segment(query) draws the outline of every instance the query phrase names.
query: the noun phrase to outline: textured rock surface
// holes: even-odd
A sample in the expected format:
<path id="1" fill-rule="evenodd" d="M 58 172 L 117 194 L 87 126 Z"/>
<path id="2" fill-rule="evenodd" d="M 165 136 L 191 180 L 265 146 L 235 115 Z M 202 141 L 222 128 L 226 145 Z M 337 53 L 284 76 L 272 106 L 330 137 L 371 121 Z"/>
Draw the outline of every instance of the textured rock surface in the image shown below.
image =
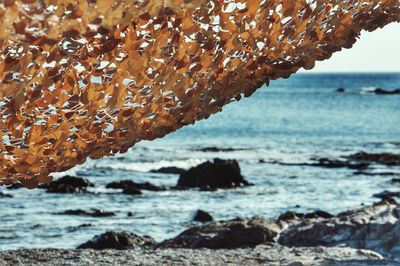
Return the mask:
<path id="1" fill-rule="evenodd" d="M 258 245 L 272 242 L 279 231 L 279 227 L 273 222 L 269 222 L 262 219 L 255 218 L 250 220 L 237 219 L 233 220 L 213 223 L 202 226 L 190 228 L 179 235 L 176 238 L 164 241 L 158 246 L 164 248 L 204 248 L 215 249 L 232 248 L 253 247 Z"/>
<path id="2" fill-rule="evenodd" d="M 36 265 L 105 265 L 254 265 L 287 266 L 301 265 L 326 266 L 333 265 L 337 266 L 358 265 L 385 265 L 389 266 L 398 265 L 397 262 L 390 260 L 385 260 L 377 253 L 369 251 L 335 247 L 331 248 L 321 247 L 297 248 L 290 248 L 277 245 L 262 245 L 252 249 L 216 250 L 160 249 L 156 250 L 148 249 L 116 250 L 104 250 L 100 251 L 90 250 L 56 250 L 52 249 L 40 250 L 28 250 L 6 251 L 0 252 L 0 265 Z"/>
<path id="3" fill-rule="evenodd" d="M 136 247 L 155 245 L 155 241 L 151 238 L 146 236 L 138 236 L 134 234 L 122 233 L 109 231 L 101 235 L 95 237 L 91 240 L 83 244 L 78 247 L 80 249 L 94 249 L 98 250 L 107 249 L 124 249 Z"/>
<path id="4" fill-rule="evenodd" d="M 306 220 L 282 232 L 279 239 L 279 243 L 288 246 L 333 246 L 344 245 L 349 247 L 373 250 L 386 255 L 400 258 L 400 205 L 387 201 L 372 206 L 357 210 L 342 213 L 333 218 L 314 220 Z"/>
<path id="5" fill-rule="evenodd" d="M 95 186 L 87 180 L 82 178 L 67 175 L 57 180 L 53 181 L 44 187 L 47 188 L 47 192 L 52 193 L 73 193 L 86 192 L 87 188 L 93 186 Z"/>
<path id="6" fill-rule="evenodd" d="M 214 162 L 206 162 L 190 169 L 180 175 L 178 182 L 177 187 L 184 188 L 194 188 L 196 187 L 204 189 L 231 188 L 241 186 L 250 185 L 244 178 L 241 174 L 239 165 L 236 160 L 228 160 L 214 159 Z"/>

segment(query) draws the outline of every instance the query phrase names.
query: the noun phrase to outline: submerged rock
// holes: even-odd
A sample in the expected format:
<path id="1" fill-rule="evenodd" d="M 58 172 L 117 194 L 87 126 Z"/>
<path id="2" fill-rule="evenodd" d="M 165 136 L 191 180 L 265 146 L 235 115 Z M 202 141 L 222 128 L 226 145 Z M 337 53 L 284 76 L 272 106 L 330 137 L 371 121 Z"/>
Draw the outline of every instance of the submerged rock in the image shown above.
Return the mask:
<path id="1" fill-rule="evenodd" d="M 376 88 L 373 92 L 378 95 L 389 95 L 400 94 L 400 89 L 391 90 L 387 90 L 380 88 Z"/>
<path id="2" fill-rule="evenodd" d="M 209 213 L 202 210 L 198 210 L 194 213 L 193 218 L 194 221 L 203 222 L 209 222 L 213 221 L 213 218 Z"/>
<path id="3" fill-rule="evenodd" d="M 279 227 L 273 222 L 269 222 L 258 218 L 255 218 L 250 220 L 236 219 L 235 220 L 212 223 L 206 225 L 190 228 L 179 235 L 175 238 L 162 242 L 158 247 L 165 248 L 184 248 L 195 249 L 199 248 L 220 249 L 226 249 L 250 247 L 273 242 L 275 237 L 279 231 Z"/>
<path id="4" fill-rule="evenodd" d="M 151 238 L 147 236 L 143 236 L 143 237 L 132 234 L 116 232 L 112 231 L 109 231 L 101 235 L 95 237 L 91 240 L 85 243 L 78 246 L 78 249 L 94 249 L 98 250 L 107 249 L 125 249 L 137 247 L 147 246 L 151 246 L 155 244 L 155 241 Z"/>
<path id="5" fill-rule="evenodd" d="M 385 200 L 395 198 L 400 198 L 400 191 L 398 192 L 386 191 L 382 191 L 384 192 L 378 193 L 373 195 L 374 197 L 379 198 L 383 200 Z"/>
<path id="6" fill-rule="evenodd" d="M 378 204 L 361 209 L 345 212 L 340 214 L 335 217 L 321 220 L 305 220 L 281 232 L 279 239 L 279 244 L 290 246 L 337 246 L 342 245 L 354 248 L 363 249 L 369 249 L 377 252 L 395 257 L 400 257 L 400 205 L 394 203 L 390 201 L 384 201 Z"/>
<path id="7" fill-rule="evenodd" d="M 0 191 L 0 198 L 12 198 L 13 196 L 9 194 L 4 193 Z"/>
<path id="8" fill-rule="evenodd" d="M 118 181 L 112 182 L 106 185 L 106 188 L 119 189 L 128 190 L 126 191 L 140 190 L 159 191 L 163 191 L 166 189 L 163 187 L 159 187 L 152 184 L 148 182 L 144 183 L 138 183 L 134 182 L 131 180 L 121 180 L 123 181 Z"/>
<path id="9" fill-rule="evenodd" d="M 177 187 L 182 188 L 200 188 L 206 190 L 211 190 L 219 188 L 232 188 L 242 186 L 246 186 L 251 185 L 244 178 L 241 174 L 239 165 L 236 160 L 228 160 L 214 159 L 214 162 L 206 162 L 194 167 L 180 175 L 178 182 Z"/>
<path id="10" fill-rule="evenodd" d="M 175 167 L 164 167 L 154 170 L 149 171 L 153 173 L 172 174 L 181 174 L 185 172 L 186 170 L 181 168 Z"/>
<path id="11" fill-rule="evenodd" d="M 345 88 L 341 87 L 337 89 L 336 88 L 336 92 L 340 93 L 344 93 L 345 92 Z"/>
<path id="12" fill-rule="evenodd" d="M 67 175 L 57 180 L 53 181 L 44 187 L 48 193 L 73 193 L 86 192 L 88 187 L 92 187 L 94 186 L 92 183 L 85 179 L 78 177 L 71 176 Z"/>
<path id="13" fill-rule="evenodd" d="M 115 213 L 113 212 L 108 212 L 98 209 L 92 209 L 88 211 L 87 211 L 79 209 L 77 210 L 67 210 L 63 212 L 56 214 L 65 215 L 73 215 L 82 216 L 99 217 L 106 217 L 115 216 Z"/>
<path id="14" fill-rule="evenodd" d="M 346 158 L 351 161 L 354 161 L 362 163 L 369 164 L 373 163 L 386 165 L 391 166 L 393 166 L 400 165 L 400 154 L 386 153 L 374 153 L 358 152 L 358 153 L 351 155 L 347 157 Z"/>

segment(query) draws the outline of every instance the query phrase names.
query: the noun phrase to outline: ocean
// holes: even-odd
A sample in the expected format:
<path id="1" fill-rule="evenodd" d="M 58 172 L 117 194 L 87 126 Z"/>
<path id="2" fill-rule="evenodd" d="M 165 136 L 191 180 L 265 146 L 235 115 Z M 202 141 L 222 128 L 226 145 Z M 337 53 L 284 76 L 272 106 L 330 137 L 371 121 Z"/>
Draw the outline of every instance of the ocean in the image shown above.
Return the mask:
<path id="1" fill-rule="evenodd" d="M 302 165 L 311 162 L 313 158 L 328 157 L 337 158 L 362 151 L 400 153 L 400 95 L 376 95 L 369 92 L 378 87 L 390 90 L 400 88 L 400 73 L 355 73 L 321 74 L 301 73 L 286 79 L 272 81 L 270 86 L 259 89 L 253 96 L 226 106 L 222 112 L 192 126 L 188 126 L 161 139 L 141 142 L 124 154 L 96 161 L 92 160 L 67 172 L 88 179 L 96 185 L 89 193 L 77 194 L 47 194 L 43 189 L 31 190 L 24 189 L 12 190 L 1 188 L 0 191 L 13 197 L 0 197 L 0 249 L 33 248 L 73 248 L 97 235 L 109 230 L 132 232 L 139 235 L 148 235 L 159 241 L 173 237 L 196 223 L 192 222 L 193 212 L 200 208 L 210 212 L 216 220 L 258 216 L 273 219 L 288 210 L 299 212 L 322 210 L 335 214 L 345 210 L 357 208 L 377 201 L 372 194 L 395 189 L 389 181 L 394 176 L 354 174 L 355 170 L 344 168 L 332 169 Z M 254 186 L 212 192 L 192 190 L 171 190 L 160 192 L 143 191 L 143 195 L 131 196 L 104 187 L 111 181 L 131 179 L 136 182 L 148 182 L 158 185 L 175 186 L 179 175 L 151 173 L 151 170 L 173 166 L 188 169 L 213 158 L 238 159 L 243 174 Z M 115 212 L 116 216 L 99 218 L 63 215 L 57 214 L 66 210 L 82 209 L 87 210 L 93 208 Z M 375 165 L 371 171 L 400 173 L 400 167 Z M 226 151 L 203 151 L 204 148 L 222 148 Z M 345 93 L 336 92 L 339 87 L 345 88 Z"/>

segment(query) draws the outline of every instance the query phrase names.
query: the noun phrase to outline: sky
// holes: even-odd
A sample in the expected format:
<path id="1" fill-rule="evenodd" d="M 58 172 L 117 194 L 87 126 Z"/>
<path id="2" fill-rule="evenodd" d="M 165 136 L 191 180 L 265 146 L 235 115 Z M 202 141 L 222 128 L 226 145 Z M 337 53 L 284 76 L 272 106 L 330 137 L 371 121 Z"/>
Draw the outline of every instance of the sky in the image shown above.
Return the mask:
<path id="1" fill-rule="evenodd" d="M 306 72 L 400 72 L 400 23 L 392 23 L 381 29 L 379 29 L 373 32 L 363 32 L 360 38 L 354 46 L 350 49 L 345 49 L 336 53 L 328 60 L 317 62 L 315 68 Z"/>

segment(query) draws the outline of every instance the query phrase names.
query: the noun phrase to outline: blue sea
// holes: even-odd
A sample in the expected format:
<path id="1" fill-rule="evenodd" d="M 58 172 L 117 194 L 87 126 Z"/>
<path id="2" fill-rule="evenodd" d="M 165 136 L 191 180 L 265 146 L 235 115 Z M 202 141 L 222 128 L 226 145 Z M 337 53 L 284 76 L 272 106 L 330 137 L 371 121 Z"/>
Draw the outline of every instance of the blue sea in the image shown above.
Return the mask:
<path id="1" fill-rule="evenodd" d="M 125 231 L 143 235 L 149 235 L 159 241 L 173 237 L 194 224 L 191 220 L 194 211 L 201 209 L 208 211 L 218 220 L 258 216 L 273 219 L 288 210 L 299 212 L 322 210 L 335 214 L 345 210 L 357 208 L 377 201 L 372 195 L 386 190 L 399 191 L 400 187 L 396 187 L 388 181 L 394 176 L 374 175 L 356 175 L 353 170 L 345 168 L 331 169 L 292 164 L 310 163 L 312 158 L 325 157 L 336 158 L 361 151 L 400 153 L 400 95 L 376 95 L 369 92 L 378 86 L 388 90 L 400 88 L 400 73 L 367 73 L 321 74 L 302 73 L 285 80 L 272 81 L 270 86 L 259 89 L 253 96 L 226 106 L 222 112 L 192 126 L 188 126 L 163 138 L 150 142 L 141 142 L 125 154 L 96 161 L 92 160 L 67 172 L 89 179 L 96 186 L 84 194 L 47 194 L 44 189 L 30 190 L 24 189 L 10 190 L 1 187 L 0 191 L 13 197 L 0 197 L 0 249 L 33 248 L 72 248 L 107 230 Z M 238 159 L 243 175 L 255 186 L 210 192 L 191 190 L 186 191 L 172 190 L 160 192 L 143 191 L 143 195 L 130 196 L 104 187 L 111 181 L 131 179 L 137 182 L 150 182 L 157 185 L 174 186 L 178 179 L 178 175 L 150 173 L 151 170 L 172 166 L 188 169 L 213 158 Z M 98 218 L 60 215 L 54 213 L 77 209 L 88 210 L 92 208 L 115 212 L 117 216 Z M 370 171 L 400 173 L 400 167 L 376 166 Z M 200 150 L 206 147 L 214 147 L 232 150 L 217 152 L 205 152 Z M 336 92 L 339 87 L 346 88 L 344 93 Z"/>

